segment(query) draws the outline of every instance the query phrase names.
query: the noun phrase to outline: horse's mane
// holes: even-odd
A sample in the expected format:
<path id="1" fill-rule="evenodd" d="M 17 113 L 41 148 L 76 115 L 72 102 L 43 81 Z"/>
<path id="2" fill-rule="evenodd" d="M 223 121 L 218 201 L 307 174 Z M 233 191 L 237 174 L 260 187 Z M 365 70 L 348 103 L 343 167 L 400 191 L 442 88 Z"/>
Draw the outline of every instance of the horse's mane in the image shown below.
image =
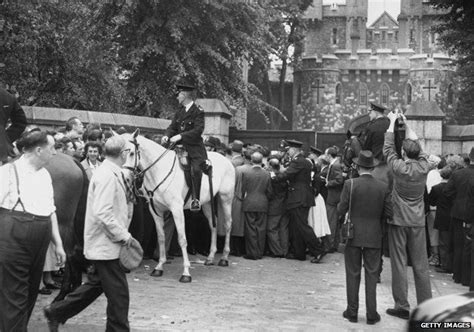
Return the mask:
<path id="1" fill-rule="evenodd" d="M 137 138 L 138 143 L 142 149 L 146 150 L 152 153 L 153 155 L 161 153 L 165 150 L 165 147 L 164 147 L 156 142 L 145 137 L 141 135 L 138 135 Z M 128 133 L 121 135 L 130 141 L 133 141 L 133 135 Z"/>

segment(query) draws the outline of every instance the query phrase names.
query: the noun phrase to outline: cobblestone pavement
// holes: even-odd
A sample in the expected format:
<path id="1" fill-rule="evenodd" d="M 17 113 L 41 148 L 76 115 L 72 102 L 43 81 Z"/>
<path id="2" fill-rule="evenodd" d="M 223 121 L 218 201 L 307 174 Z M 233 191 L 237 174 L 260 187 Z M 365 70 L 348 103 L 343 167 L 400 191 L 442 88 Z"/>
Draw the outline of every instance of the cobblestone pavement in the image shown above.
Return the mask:
<path id="1" fill-rule="evenodd" d="M 267 257 L 258 261 L 246 260 L 240 257 L 230 256 L 231 262 L 230 267 L 206 266 L 202 265 L 202 256 L 189 256 L 193 261 L 191 272 L 193 279 L 191 284 L 183 284 L 178 282 L 182 269 L 182 259 L 178 258 L 174 259 L 171 264 L 166 264 L 164 276 L 160 278 L 149 277 L 148 272 L 155 267 L 155 261 L 145 261 L 139 269 L 128 275 L 131 297 L 130 312 L 129 317 L 132 331 L 164 331 L 183 330 L 206 331 L 377 331 L 403 331 L 406 327 L 406 321 L 389 316 L 385 313 L 386 309 L 393 306 L 391 291 L 389 258 L 385 258 L 381 284 L 377 288 L 378 310 L 383 320 L 374 326 L 367 326 L 365 319 L 364 277 L 361 282 L 360 297 L 359 324 L 351 323 L 341 317 L 346 305 L 344 263 L 342 253 L 335 253 L 325 257 L 322 264 Z M 92 305 L 60 327 L 60 331 L 105 331 L 106 298 L 102 295 Z M 431 271 L 433 297 L 456 293 L 466 292 L 468 288 L 452 283 L 450 275 L 438 273 Z M 41 309 L 53 299 L 54 294 L 49 296 L 40 295 L 29 325 L 29 331 L 47 331 L 47 326 Z M 409 267 L 409 297 L 412 307 L 416 305 L 413 276 Z"/>

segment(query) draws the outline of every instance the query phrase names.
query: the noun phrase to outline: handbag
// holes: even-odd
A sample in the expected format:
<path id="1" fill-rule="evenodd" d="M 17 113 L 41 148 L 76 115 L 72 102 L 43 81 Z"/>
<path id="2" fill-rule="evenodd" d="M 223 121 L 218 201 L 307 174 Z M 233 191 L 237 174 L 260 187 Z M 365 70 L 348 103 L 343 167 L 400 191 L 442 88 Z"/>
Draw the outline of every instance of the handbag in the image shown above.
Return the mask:
<path id="1" fill-rule="evenodd" d="M 342 235 L 343 241 L 346 242 L 351 239 L 353 239 L 354 235 L 353 224 L 350 217 L 351 211 L 352 190 L 353 181 L 351 178 L 350 183 L 350 188 L 349 205 L 349 209 L 347 213 L 346 214 L 344 223 L 343 223 L 341 231 Z"/>

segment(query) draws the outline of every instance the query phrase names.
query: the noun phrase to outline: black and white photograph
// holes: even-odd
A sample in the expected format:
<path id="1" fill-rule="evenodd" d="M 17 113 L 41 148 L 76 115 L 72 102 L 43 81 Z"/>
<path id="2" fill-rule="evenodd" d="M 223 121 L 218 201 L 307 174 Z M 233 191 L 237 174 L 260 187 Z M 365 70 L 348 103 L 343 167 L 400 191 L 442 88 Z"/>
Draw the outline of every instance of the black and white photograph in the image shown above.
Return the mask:
<path id="1" fill-rule="evenodd" d="M 473 331 L 474 319 L 474 1 L 457 0 L 0 0 L 0 332 L 239 331 Z"/>

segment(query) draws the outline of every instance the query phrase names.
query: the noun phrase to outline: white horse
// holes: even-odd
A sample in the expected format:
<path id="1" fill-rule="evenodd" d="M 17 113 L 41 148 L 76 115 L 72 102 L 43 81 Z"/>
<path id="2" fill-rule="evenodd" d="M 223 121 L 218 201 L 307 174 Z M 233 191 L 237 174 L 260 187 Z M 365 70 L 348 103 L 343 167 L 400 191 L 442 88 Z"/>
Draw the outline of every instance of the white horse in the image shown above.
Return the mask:
<path id="1" fill-rule="evenodd" d="M 127 141 L 126 149 L 131 149 L 124 167 L 134 170 L 135 175 L 140 172 L 144 175 L 143 184 L 150 201 L 150 211 L 155 221 L 160 255 L 158 264 L 150 275 L 158 277 L 163 275 L 163 266 L 166 260 L 164 225 L 164 212 L 170 210 L 173 216 L 183 257 L 184 272 L 179 282 L 191 282 L 192 278 L 189 272 L 190 264 L 187 251 L 187 242 L 185 232 L 184 209 L 190 209 L 190 198 L 185 202 L 189 189 L 185 179 L 185 175 L 179 164 L 178 158 L 174 150 L 168 150 L 158 144 L 138 135 L 138 130 L 133 134 L 122 134 Z M 223 254 L 219 262 L 218 266 L 228 266 L 228 257 L 230 249 L 231 209 L 235 184 L 235 170 L 230 161 L 219 153 L 208 152 L 208 157 L 213 168 L 212 175 L 213 191 L 221 208 L 215 210 L 223 213 L 226 234 Z M 212 225 L 212 216 L 211 201 L 208 176 L 203 173 L 200 198 L 202 209 L 209 222 L 212 233 L 211 247 L 204 265 L 212 265 L 216 251 L 216 242 L 217 236 L 216 227 Z"/>

